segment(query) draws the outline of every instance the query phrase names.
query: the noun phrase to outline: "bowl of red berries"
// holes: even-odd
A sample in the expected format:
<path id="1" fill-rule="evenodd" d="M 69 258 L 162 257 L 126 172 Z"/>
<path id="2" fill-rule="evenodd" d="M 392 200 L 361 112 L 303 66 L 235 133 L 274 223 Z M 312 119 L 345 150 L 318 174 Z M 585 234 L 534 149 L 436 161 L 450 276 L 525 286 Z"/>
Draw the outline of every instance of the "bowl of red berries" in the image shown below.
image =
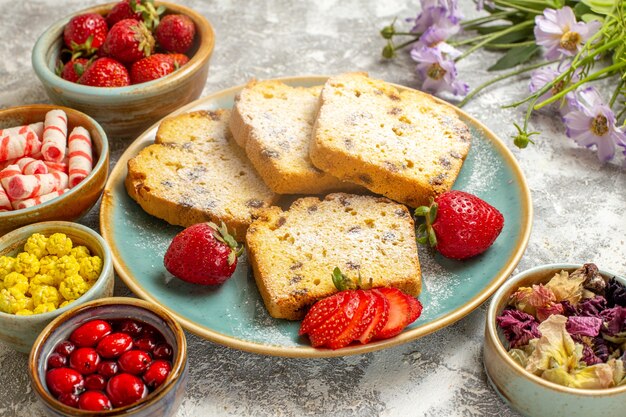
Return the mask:
<path id="1" fill-rule="evenodd" d="M 134 298 L 105 298 L 81 305 L 61 315 L 45 328 L 36 341 L 30 354 L 29 371 L 34 391 L 43 404 L 47 414 L 54 416 L 88 416 L 96 412 L 103 416 L 116 416 L 130 414 L 134 416 L 171 416 L 175 414 L 184 396 L 187 380 L 186 338 L 180 325 L 162 308 Z"/>
<path id="2" fill-rule="evenodd" d="M 169 113 L 200 96 L 207 79 L 210 57 L 214 47 L 214 31 L 205 17 L 191 9 L 181 5 L 150 0 L 122 0 L 79 11 L 56 22 L 39 37 L 32 51 L 32 64 L 48 95 L 54 103 L 74 108 L 90 115 L 100 123 L 111 138 L 125 138 L 134 136 Z"/>

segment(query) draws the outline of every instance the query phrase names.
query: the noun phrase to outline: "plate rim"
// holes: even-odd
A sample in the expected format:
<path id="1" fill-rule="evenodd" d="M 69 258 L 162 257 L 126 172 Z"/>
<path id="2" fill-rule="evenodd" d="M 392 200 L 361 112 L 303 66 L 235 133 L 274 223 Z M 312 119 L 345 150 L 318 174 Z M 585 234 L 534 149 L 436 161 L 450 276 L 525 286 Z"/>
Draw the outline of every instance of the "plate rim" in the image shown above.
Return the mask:
<path id="1" fill-rule="evenodd" d="M 186 318 L 161 303 L 140 285 L 122 260 L 112 239 L 112 226 L 107 220 L 112 217 L 112 189 L 126 177 L 128 160 L 135 155 L 144 144 L 148 134 L 166 118 L 178 115 L 223 96 L 235 94 L 246 86 L 246 83 L 214 92 L 185 105 L 156 122 L 140 134 L 125 150 L 110 173 L 103 194 L 99 217 L 101 235 L 110 246 L 115 270 L 122 280 L 134 294 L 143 299 L 156 304 L 168 311 L 185 329 L 202 338 L 221 345 L 248 352 L 273 356 L 303 358 L 315 358 L 338 357 L 361 354 L 388 348 L 412 341 L 435 332 L 458 321 L 476 309 L 492 295 L 511 274 L 518 264 L 527 247 L 533 223 L 533 210 L 532 199 L 526 179 L 514 155 L 503 142 L 484 124 L 457 107 L 443 100 L 433 96 L 438 103 L 449 107 L 481 129 L 489 140 L 504 158 L 520 185 L 520 193 L 522 213 L 521 226 L 522 233 L 518 240 L 516 248 L 504 265 L 481 292 L 450 313 L 431 322 L 403 332 L 396 337 L 362 345 L 355 345 L 336 350 L 326 349 L 317 349 L 310 346 L 301 346 L 295 347 L 267 344 L 241 339 L 215 331 Z M 303 76 L 279 77 L 271 79 L 288 84 L 319 81 L 322 85 L 330 76 L 324 75 L 307 75 Z M 388 83 L 401 90 L 419 90 L 393 83 Z"/>

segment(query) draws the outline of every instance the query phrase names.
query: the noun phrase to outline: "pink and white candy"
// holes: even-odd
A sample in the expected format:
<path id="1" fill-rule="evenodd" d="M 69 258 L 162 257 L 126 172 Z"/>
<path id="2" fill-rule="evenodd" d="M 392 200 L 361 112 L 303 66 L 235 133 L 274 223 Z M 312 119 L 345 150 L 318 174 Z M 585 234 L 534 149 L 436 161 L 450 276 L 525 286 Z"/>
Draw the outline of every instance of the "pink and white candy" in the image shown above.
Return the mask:
<path id="1" fill-rule="evenodd" d="M 4 161 L 34 154 L 40 151 L 41 147 L 41 143 L 40 138 L 43 131 L 43 122 L 0 130 L 0 161 Z"/>
<path id="2" fill-rule="evenodd" d="M 41 196 L 56 191 L 68 188 L 68 176 L 64 173 L 56 171 L 46 174 L 24 175 L 15 175 L 8 178 L 4 178 L 0 180 L 6 192 L 11 200 L 21 200 Z"/>
<path id="3" fill-rule="evenodd" d="M 64 111 L 59 109 L 55 109 L 48 112 L 45 117 L 42 146 L 41 151 L 44 159 L 48 161 L 57 162 L 61 162 L 65 156 L 67 137 L 67 117 Z"/>
<path id="4" fill-rule="evenodd" d="M 28 208 L 42 203 L 53 199 L 61 195 L 70 190 L 68 188 L 56 191 L 40 196 L 28 199 L 20 200 L 16 200 L 12 202 L 12 208 L 16 210 L 21 209 Z"/>
<path id="5" fill-rule="evenodd" d="M 20 168 L 23 174 L 27 175 L 42 174 L 47 174 L 49 170 L 45 163 L 43 161 L 29 157 L 24 157 L 17 160 L 16 163 Z"/>
<path id="6" fill-rule="evenodd" d="M 19 166 L 15 164 L 6 167 L 0 171 L 0 211 L 8 211 L 12 209 L 11 201 L 2 184 L 4 179 L 9 179 L 17 175 L 21 175 L 21 170 Z"/>
<path id="7" fill-rule="evenodd" d="M 92 144 L 89 132 L 84 127 L 75 127 L 69 136 L 68 142 L 69 152 L 69 184 L 70 188 L 74 187 L 84 179 L 91 171 L 93 167 L 92 152 Z"/>

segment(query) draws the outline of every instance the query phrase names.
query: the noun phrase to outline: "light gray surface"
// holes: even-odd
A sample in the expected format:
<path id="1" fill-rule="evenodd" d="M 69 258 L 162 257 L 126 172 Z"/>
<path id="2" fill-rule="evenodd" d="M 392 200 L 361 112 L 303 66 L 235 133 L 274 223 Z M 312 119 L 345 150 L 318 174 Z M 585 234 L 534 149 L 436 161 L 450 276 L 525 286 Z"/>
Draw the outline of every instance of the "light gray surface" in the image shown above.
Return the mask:
<path id="1" fill-rule="evenodd" d="M 482 364 L 482 344 L 486 304 L 456 324 L 423 339 L 391 349 L 343 359 L 298 360 L 259 356 L 222 347 L 188 334 L 190 378 L 187 395 L 178 416 L 225 415 L 269 415 L 292 416 L 308 415 L 459 416 L 516 416 L 488 386 Z M 403 17 L 415 15 L 418 1 L 387 0 L 383 1 L 327 0 L 300 2 L 293 1 L 195 0 L 181 2 L 203 13 L 214 25 L 217 38 L 208 81 L 203 95 L 246 82 L 250 77 L 265 78 L 295 75 L 339 73 L 343 71 L 364 70 L 376 77 L 410 86 L 416 85 L 412 62 L 403 53 L 401 59 L 383 63 L 379 58 L 383 43 L 377 32 L 397 15 Z M 535 209 L 534 226 L 527 251 L 516 270 L 523 270 L 542 263 L 594 261 L 603 268 L 626 274 L 626 174 L 616 165 L 601 165 L 592 152 L 578 148 L 564 134 L 557 116 L 547 113 L 534 119 L 533 128 L 544 132 L 537 144 L 521 152 L 514 148 L 509 138 L 514 132 L 511 122 L 521 120 L 521 110 L 501 109 L 501 105 L 523 96 L 527 89 L 526 80 L 507 84 L 480 96 L 464 109 L 481 120 L 505 141 L 519 160 L 531 190 Z M 30 65 L 30 51 L 38 35 L 52 22 L 75 10 L 100 2 L 94 0 L 0 1 L 0 107 L 49 102 Z M 27 358 L 0 345 L 0 416 L 40 416 L 42 411 L 31 390 L 27 374 Z M 493 61 L 495 55 L 481 52 L 460 63 L 460 74 L 474 86 L 488 78 L 485 61 Z M 112 166 L 130 142 L 111 140 L 111 162 Z M 98 229 L 98 206 L 81 221 L 85 224 Z M 127 288 L 117 279 L 116 295 L 129 295 Z M 462 1 L 467 16 L 474 13 L 469 0 Z"/>

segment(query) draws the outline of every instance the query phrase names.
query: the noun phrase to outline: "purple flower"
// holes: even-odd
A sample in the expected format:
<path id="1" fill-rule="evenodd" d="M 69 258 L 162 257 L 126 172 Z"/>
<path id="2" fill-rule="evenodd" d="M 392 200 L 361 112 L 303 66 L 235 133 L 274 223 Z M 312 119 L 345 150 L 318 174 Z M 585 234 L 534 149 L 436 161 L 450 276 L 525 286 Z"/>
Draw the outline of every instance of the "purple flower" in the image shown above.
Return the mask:
<path id="1" fill-rule="evenodd" d="M 445 42 L 448 38 L 457 33 L 460 29 L 460 25 L 457 23 L 452 23 L 450 20 L 446 19 L 436 24 L 431 26 L 423 32 L 418 41 L 414 45 L 412 49 L 418 51 L 424 48 L 438 48 L 444 56 L 455 58 L 462 53 L 458 50 Z"/>
<path id="2" fill-rule="evenodd" d="M 626 307 L 621 307 L 617 306 L 612 308 L 607 309 L 602 312 L 602 316 L 604 319 L 604 333 L 610 336 L 615 336 L 622 333 L 626 332 Z"/>
<path id="3" fill-rule="evenodd" d="M 529 86 L 529 90 L 534 93 L 542 88 L 547 84 L 551 82 L 568 69 L 566 67 L 562 70 L 559 68 L 546 67 L 540 68 L 532 72 Z M 569 83 L 567 84 L 563 81 L 558 82 L 538 99 L 539 103 L 557 94 L 573 82 L 577 82 L 579 78 L 577 73 L 574 73 Z M 575 92 L 570 92 L 565 95 L 566 101 L 561 104 L 559 108 L 560 114 L 565 114 L 571 110 L 573 105 L 576 103 Z"/>
<path id="4" fill-rule="evenodd" d="M 457 70 L 453 60 L 446 58 L 440 49 L 436 48 L 422 48 L 418 50 L 413 49 L 411 52 L 412 59 L 418 62 L 416 69 L 423 81 L 422 88 L 426 91 L 436 93 L 444 91 L 448 91 L 455 95 L 465 95 L 469 90 L 469 86 L 457 79 Z"/>
<path id="5" fill-rule="evenodd" d="M 586 41 L 598 31 L 601 26 L 600 22 L 595 20 L 588 23 L 577 22 L 573 10 L 567 6 L 560 9 L 545 9 L 543 15 L 536 16 L 534 32 L 536 43 L 547 48 L 545 55 L 546 59 L 552 60 L 564 56 L 572 56 L 579 52 Z"/>
<path id="6" fill-rule="evenodd" d="M 458 9 L 458 0 L 421 0 L 421 12 L 414 21 L 415 23 L 410 32 L 423 33 L 431 26 L 440 24 L 442 21 L 447 20 L 454 24 L 458 24 L 463 17 Z"/>
<path id="7" fill-rule="evenodd" d="M 607 302 L 605 298 L 601 296 L 594 296 L 596 297 L 586 299 L 580 302 L 577 307 L 577 311 L 580 316 L 589 317 L 601 317 L 601 312 L 607 308 Z"/>
<path id="8" fill-rule="evenodd" d="M 616 126 L 616 119 L 610 107 L 604 104 L 598 92 L 592 87 L 577 92 L 577 109 L 571 111 L 564 116 L 564 121 L 567 128 L 566 132 L 567 136 L 573 139 L 580 145 L 588 147 L 596 146 L 599 159 L 605 162 L 613 158 L 617 144 L 626 144 L 626 133 L 620 128 Z"/>
<path id="9" fill-rule="evenodd" d="M 599 335 L 600 331 L 603 321 L 601 318 L 594 317 L 590 317 L 570 316 L 566 324 L 566 329 L 570 335 L 575 335 L 595 337 Z"/>
<path id="10" fill-rule="evenodd" d="M 609 350 L 605 340 L 601 337 L 592 338 L 583 338 L 583 355 L 581 359 L 588 366 L 594 365 L 600 363 L 604 363 L 608 360 L 609 354 Z"/>
<path id="11" fill-rule="evenodd" d="M 480 11 L 481 10 L 486 6 L 490 7 L 491 8 L 495 7 L 495 5 L 492 0 L 476 0 L 476 10 Z"/>
<path id="12" fill-rule="evenodd" d="M 607 302 L 609 307 L 619 306 L 626 307 L 626 287 L 625 287 L 613 277 L 609 280 L 605 291 L 606 295 Z"/>
<path id="13" fill-rule="evenodd" d="M 511 348 L 514 348 L 526 345 L 532 339 L 541 337 L 541 334 L 538 329 L 538 323 L 532 315 L 513 309 L 508 309 L 503 311 L 501 315 L 496 318 L 497 324 L 502 330 L 509 343 Z"/>

